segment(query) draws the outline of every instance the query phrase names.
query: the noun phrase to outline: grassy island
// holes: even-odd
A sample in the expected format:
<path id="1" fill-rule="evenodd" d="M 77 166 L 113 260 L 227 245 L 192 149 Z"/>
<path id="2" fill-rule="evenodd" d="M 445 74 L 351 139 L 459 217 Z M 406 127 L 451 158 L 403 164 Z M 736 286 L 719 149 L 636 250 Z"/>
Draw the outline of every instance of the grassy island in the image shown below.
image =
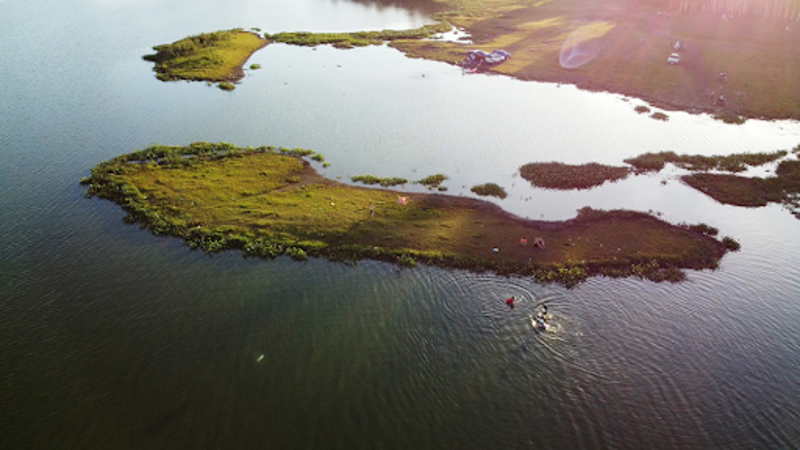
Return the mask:
<path id="1" fill-rule="evenodd" d="M 144 56 L 145 60 L 156 62 L 154 70 L 157 74 L 157 78 L 164 81 L 186 80 L 220 82 L 225 83 L 222 88 L 231 91 L 234 85 L 230 83 L 244 77 L 243 66 L 253 53 L 266 45 L 267 41 L 256 34 L 238 29 L 229 30 L 202 34 L 185 38 L 171 44 L 158 45 L 152 48 L 158 53 Z"/>
<path id="2" fill-rule="evenodd" d="M 570 165 L 554 162 L 547 163 L 531 163 L 524 165 L 519 169 L 521 177 L 525 179 L 535 186 L 552 189 L 568 190 L 575 189 L 587 189 L 601 185 L 607 181 L 615 181 L 626 178 L 630 174 L 630 169 L 626 167 L 617 167 L 591 163 L 580 165 Z"/>
<path id="3" fill-rule="evenodd" d="M 596 211 L 585 207 L 576 218 L 562 222 L 530 221 L 511 215 L 495 205 L 477 199 L 434 194 L 400 194 L 394 191 L 346 185 L 320 176 L 300 155 L 307 157 L 314 152 L 267 147 L 241 148 L 225 143 L 195 143 L 188 146 L 155 146 L 100 163 L 82 183 L 89 186 L 87 195 L 113 200 L 127 212 L 126 222 L 146 225 L 154 234 L 179 237 L 193 247 L 212 252 L 238 248 L 247 256 L 270 258 L 285 254 L 299 260 L 317 256 L 339 261 L 355 261 L 364 257 L 412 266 L 418 262 L 445 267 L 534 277 L 541 282 L 556 281 L 571 286 L 592 275 L 637 276 L 658 280 L 682 280 L 684 268 L 714 268 L 728 248 L 707 231 L 712 227 L 672 225 L 647 214 L 627 211 Z M 547 245 L 543 249 L 531 243 L 540 236 Z"/>

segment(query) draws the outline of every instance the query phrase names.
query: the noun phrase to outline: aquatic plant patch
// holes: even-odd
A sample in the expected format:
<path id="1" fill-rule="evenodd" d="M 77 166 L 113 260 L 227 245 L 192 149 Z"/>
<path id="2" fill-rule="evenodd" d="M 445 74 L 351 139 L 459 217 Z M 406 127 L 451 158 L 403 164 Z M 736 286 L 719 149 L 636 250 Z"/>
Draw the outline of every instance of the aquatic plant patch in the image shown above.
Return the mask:
<path id="1" fill-rule="evenodd" d="M 617 167 L 591 163 L 580 165 L 571 165 L 555 162 L 546 163 L 531 163 L 524 165 L 519 169 L 521 177 L 528 181 L 535 186 L 544 188 L 565 190 L 576 189 L 587 189 L 601 185 L 606 182 L 624 179 L 629 175 L 630 169 L 626 167 Z"/>

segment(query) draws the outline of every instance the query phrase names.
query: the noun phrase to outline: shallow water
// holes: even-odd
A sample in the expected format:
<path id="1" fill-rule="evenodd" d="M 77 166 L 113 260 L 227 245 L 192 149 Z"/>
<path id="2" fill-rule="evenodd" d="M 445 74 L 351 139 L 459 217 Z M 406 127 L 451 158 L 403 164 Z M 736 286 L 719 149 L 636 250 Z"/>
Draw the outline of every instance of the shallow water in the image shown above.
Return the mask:
<path id="1" fill-rule="evenodd" d="M 796 444 L 797 431 L 800 270 L 797 265 L 799 221 L 778 206 L 742 208 L 721 205 L 679 183 L 676 171 L 635 178 L 579 193 L 538 190 L 514 174 L 521 164 L 538 161 L 622 163 L 622 159 L 650 151 L 710 154 L 787 149 L 800 143 L 800 123 L 748 121 L 744 126 L 726 125 L 701 116 L 670 112 L 666 123 L 634 113 L 638 100 L 488 75 L 463 75 L 455 66 L 407 58 L 389 47 L 374 47 L 345 51 L 269 45 L 249 61 L 261 64 L 231 94 L 199 83 L 160 83 L 142 57 L 152 46 L 196 33 L 240 26 L 273 31 L 411 28 L 426 22 L 426 9 L 411 14 L 397 7 L 316 0 L 297 2 L 70 2 L 4 0 L 0 2 L 3 96 L 0 106 L 0 282 L 0 364 L 5 396 L 0 432 L 2 448 L 498 448 L 787 448 Z M 246 260 L 234 253 L 210 257 L 122 222 L 123 212 L 110 202 L 85 199 L 77 181 L 99 162 L 153 143 L 183 144 L 198 140 L 311 148 L 324 154 L 332 167 L 320 170 L 329 177 L 368 174 L 417 178 L 444 172 L 451 195 L 470 195 L 471 185 L 493 181 L 510 191 L 500 206 L 522 216 L 559 221 L 584 206 L 658 211 L 669 222 L 704 222 L 741 241 L 743 251 L 724 257 L 720 270 L 689 273 L 689 282 L 677 285 L 595 278 L 572 290 L 517 279 L 423 267 L 403 269 L 366 260 L 353 267 L 322 261 Z M 527 317 L 545 299 L 564 332 L 556 335 L 533 335 Z M 513 294 L 520 300 L 512 311 L 502 301 Z"/>

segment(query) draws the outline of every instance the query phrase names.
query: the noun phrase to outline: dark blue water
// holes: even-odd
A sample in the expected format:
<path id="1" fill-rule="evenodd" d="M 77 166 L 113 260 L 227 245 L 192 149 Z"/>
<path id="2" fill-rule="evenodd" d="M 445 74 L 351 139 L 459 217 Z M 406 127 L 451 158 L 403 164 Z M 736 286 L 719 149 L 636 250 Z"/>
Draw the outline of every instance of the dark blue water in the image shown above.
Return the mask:
<path id="1" fill-rule="evenodd" d="M 426 22 L 430 6 L 314 0 L 291 2 L 22 1 L 0 0 L 0 79 L 0 375 L 2 382 L 0 448 L 628 448 L 794 448 L 800 435 L 800 353 L 800 271 L 797 266 L 799 221 L 776 205 L 751 210 L 720 205 L 677 182 L 677 172 L 635 179 L 576 194 L 535 190 L 514 175 L 518 166 L 530 161 L 610 162 L 649 151 L 713 154 L 788 149 L 800 143 L 798 122 L 751 122 L 739 127 L 675 112 L 666 124 L 634 113 L 636 100 L 490 76 L 463 77 L 456 67 L 408 58 L 386 46 L 347 51 L 270 46 L 252 57 L 264 69 L 251 72 L 232 94 L 199 84 L 158 82 L 142 57 L 152 46 L 202 32 L 235 27 L 259 27 L 266 31 L 332 31 L 415 27 Z M 96 163 L 153 143 L 183 144 L 198 140 L 313 148 L 333 164 L 322 172 L 331 177 L 364 174 L 418 178 L 441 171 L 452 194 L 469 195 L 469 186 L 493 180 L 512 193 L 501 206 L 525 217 L 568 218 L 582 206 L 660 211 L 671 222 L 705 222 L 740 240 L 743 251 L 726 256 L 718 271 L 690 272 L 688 283 L 673 285 L 634 280 L 593 279 L 572 290 L 515 279 L 422 267 L 407 270 L 366 260 L 353 267 L 323 261 L 247 260 L 232 252 L 211 257 L 122 222 L 123 212 L 110 202 L 85 199 L 78 182 Z M 541 300 L 548 300 L 561 334 L 531 334 L 528 316 Z M 520 300 L 513 311 L 502 302 L 511 294 Z"/>

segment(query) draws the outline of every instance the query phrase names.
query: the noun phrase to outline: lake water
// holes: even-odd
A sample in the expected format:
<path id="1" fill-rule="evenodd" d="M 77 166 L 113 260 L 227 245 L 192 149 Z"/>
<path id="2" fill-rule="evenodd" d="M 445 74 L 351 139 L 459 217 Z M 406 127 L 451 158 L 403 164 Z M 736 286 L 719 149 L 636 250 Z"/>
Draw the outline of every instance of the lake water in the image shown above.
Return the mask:
<path id="1" fill-rule="evenodd" d="M 537 190 L 515 174 L 521 164 L 537 161 L 622 163 L 623 158 L 658 150 L 707 155 L 789 149 L 800 143 L 800 122 L 750 122 L 738 127 L 700 116 L 670 112 L 666 123 L 633 112 L 641 101 L 550 84 L 528 83 L 493 75 L 464 75 L 455 66 L 407 58 L 387 46 L 340 51 L 271 45 L 249 61 L 263 65 L 231 93 L 198 83 L 161 83 L 141 58 L 151 47 L 197 33 L 239 27 L 276 31 L 342 31 L 420 27 L 435 8 L 424 2 L 270 1 L 0 0 L 0 100 L 0 374 L 3 394 L 0 412 L 0 449 L 97 448 L 134 449 L 219 448 L 794 448 L 800 441 L 800 279 L 800 221 L 777 205 L 745 209 L 722 205 L 681 184 L 675 171 L 635 178 L 580 193 Z M 330 177 L 370 174 L 418 179 L 437 172 L 447 174 L 449 194 L 467 196 L 472 185 L 496 181 L 511 194 L 498 204 L 519 215 L 560 221 L 583 206 L 657 211 L 670 222 L 707 223 L 740 240 L 743 251 L 725 256 L 718 271 L 691 272 L 683 285 L 595 278 L 571 290 L 528 280 L 423 267 L 403 269 L 366 260 L 353 267 L 324 261 L 246 260 L 234 252 L 211 257 L 122 222 L 123 212 L 111 202 L 85 199 L 78 181 L 97 163 L 153 143 L 184 144 L 199 140 L 309 148 L 323 153 L 332 166 L 320 171 Z M 527 316 L 541 300 L 548 300 L 562 334 L 532 335 Z M 511 294 L 520 300 L 513 311 L 502 302 Z"/>

